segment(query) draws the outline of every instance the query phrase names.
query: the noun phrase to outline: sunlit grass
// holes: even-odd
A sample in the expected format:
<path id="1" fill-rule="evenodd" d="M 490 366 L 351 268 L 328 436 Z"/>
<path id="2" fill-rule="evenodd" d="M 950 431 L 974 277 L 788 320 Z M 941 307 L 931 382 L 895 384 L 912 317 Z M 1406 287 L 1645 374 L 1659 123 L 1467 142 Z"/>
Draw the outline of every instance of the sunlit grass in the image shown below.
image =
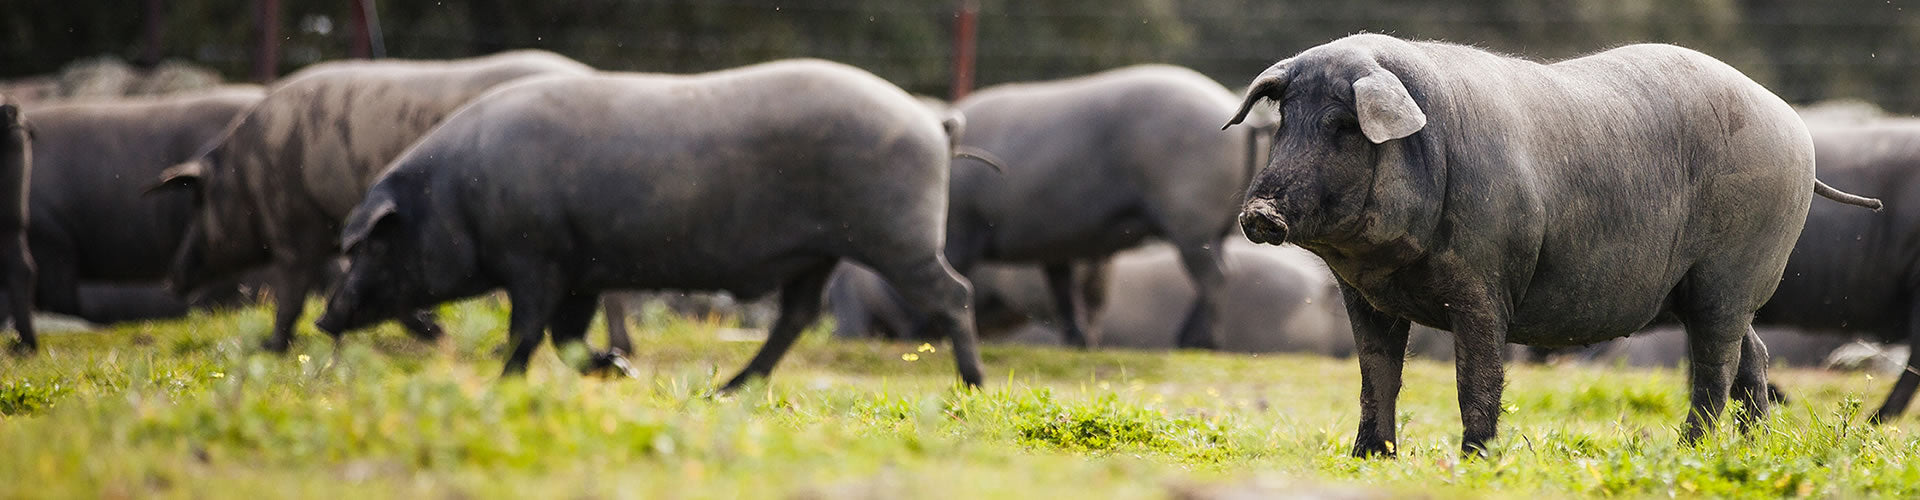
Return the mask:
<path id="1" fill-rule="evenodd" d="M 1752 433 L 1720 432 L 1696 448 L 1676 444 L 1686 397 L 1679 371 L 1594 367 L 1515 367 L 1510 370 L 1500 437 L 1486 461 L 1457 458 L 1459 423 L 1450 365 L 1413 361 L 1401 399 L 1399 460 L 1361 460 L 1345 457 L 1357 419 L 1358 373 L 1354 361 L 1311 357 L 1067 350 L 1000 345 L 985 349 L 989 385 L 977 392 L 958 389 L 947 346 L 835 341 L 818 328 L 797 346 L 770 381 L 726 397 L 710 397 L 711 389 L 743 365 L 758 343 L 715 340 L 722 322 L 647 315 L 636 339 L 638 380 L 581 377 L 545 348 L 526 379 L 498 379 L 506 309 L 494 299 L 445 308 L 451 338 L 441 345 L 421 344 L 391 325 L 350 335 L 339 346 L 309 328 L 288 356 L 264 355 L 252 349 L 270 321 L 259 308 L 123 327 L 107 332 L 48 336 L 41 356 L 0 361 L 0 497 L 239 496 L 373 497 L 520 496 L 919 498 L 1035 497 L 1153 499 L 1195 484 L 1236 484 L 1259 478 L 1447 497 L 1714 496 L 1915 497 L 1920 492 L 1913 419 L 1878 427 L 1864 425 L 1863 406 L 1876 403 L 1891 381 L 1844 373 L 1775 371 L 1795 400 Z"/>

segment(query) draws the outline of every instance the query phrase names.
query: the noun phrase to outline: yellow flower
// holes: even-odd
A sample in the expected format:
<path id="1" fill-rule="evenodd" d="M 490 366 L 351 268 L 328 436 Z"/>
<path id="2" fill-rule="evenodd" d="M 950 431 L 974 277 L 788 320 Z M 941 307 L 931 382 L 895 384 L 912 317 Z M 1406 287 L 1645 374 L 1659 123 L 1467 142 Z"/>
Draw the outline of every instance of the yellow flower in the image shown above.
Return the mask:
<path id="1" fill-rule="evenodd" d="M 919 358 L 918 354 L 914 353 L 905 353 L 901 355 L 902 360 L 910 362 L 917 361 Z"/>
<path id="2" fill-rule="evenodd" d="M 224 373 L 220 372 L 213 372 L 210 376 L 213 378 L 224 378 Z"/>
<path id="3" fill-rule="evenodd" d="M 301 354 L 297 356 L 297 361 L 301 364 L 307 364 L 310 360 L 310 356 L 306 354 Z"/>
<path id="4" fill-rule="evenodd" d="M 936 348 L 929 343 L 924 343 L 916 349 L 918 352 L 931 353 L 936 352 Z"/>

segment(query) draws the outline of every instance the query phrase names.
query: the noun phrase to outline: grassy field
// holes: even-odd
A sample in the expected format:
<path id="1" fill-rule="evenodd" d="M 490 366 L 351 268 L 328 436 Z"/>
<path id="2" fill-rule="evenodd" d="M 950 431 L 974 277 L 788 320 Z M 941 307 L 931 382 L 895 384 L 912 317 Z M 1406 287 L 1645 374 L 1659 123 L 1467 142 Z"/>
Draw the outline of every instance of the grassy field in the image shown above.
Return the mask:
<path id="1" fill-rule="evenodd" d="M 1345 457 L 1357 418 L 1358 369 L 1353 360 L 1312 357 L 1071 351 L 1003 345 L 985 349 L 989 385 L 981 391 L 959 391 L 945 346 L 834 341 L 816 330 L 794 350 L 770 382 L 721 399 L 707 392 L 744 363 L 758 343 L 720 340 L 716 323 L 651 315 L 637 340 L 639 380 L 580 377 L 545 348 L 526 380 L 498 380 L 505 307 L 483 299 L 444 310 L 453 337 L 440 346 L 417 343 L 392 326 L 350 336 L 341 349 L 309 329 L 290 356 L 257 355 L 251 348 L 270 322 L 263 309 L 120 327 L 110 332 L 49 335 L 38 358 L 0 358 L 0 497 L 318 497 L 953 498 L 1150 498 L 1313 491 L 1329 494 L 1454 497 L 1681 496 L 1920 497 L 1914 417 L 1889 426 L 1866 426 L 1864 416 L 1892 381 L 1861 374 L 1776 370 L 1774 378 L 1796 399 L 1751 434 L 1723 431 L 1696 448 L 1677 445 L 1685 398 L 1679 371 L 1570 366 L 1512 368 L 1500 436 L 1490 459 L 1463 461 L 1457 457 L 1459 422 L 1450 365 L 1413 361 L 1401 401 L 1400 459 L 1364 460 Z"/>

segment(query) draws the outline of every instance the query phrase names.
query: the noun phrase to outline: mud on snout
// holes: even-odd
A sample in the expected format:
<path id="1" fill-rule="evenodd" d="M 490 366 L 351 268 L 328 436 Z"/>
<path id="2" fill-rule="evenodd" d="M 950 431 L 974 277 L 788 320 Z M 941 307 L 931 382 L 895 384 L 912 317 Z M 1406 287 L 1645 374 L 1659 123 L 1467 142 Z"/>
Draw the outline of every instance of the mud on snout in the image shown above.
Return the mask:
<path id="1" fill-rule="evenodd" d="M 1253 198 L 1245 205 L 1239 217 L 1239 222 L 1244 233 L 1249 240 L 1256 243 L 1278 245 L 1285 242 L 1288 231 L 1288 226 L 1281 216 L 1272 199 L 1263 198 Z"/>

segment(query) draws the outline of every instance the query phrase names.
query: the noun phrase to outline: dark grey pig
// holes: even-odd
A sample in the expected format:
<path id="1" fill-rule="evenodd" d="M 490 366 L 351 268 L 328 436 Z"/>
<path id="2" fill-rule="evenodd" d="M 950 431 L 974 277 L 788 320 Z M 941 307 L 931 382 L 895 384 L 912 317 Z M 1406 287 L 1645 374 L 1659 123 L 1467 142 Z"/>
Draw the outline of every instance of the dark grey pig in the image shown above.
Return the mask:
<path id="1" fill-rule="evenodd" d="M 1667 45 L 1633 45 L 1553 64 L 1541 64 L 1462 46 L 1365 34 L 1314 47 L 1270 67 L 1249 86 L 1242 112 L 1270 98 L 1282 112 L 1270 160 L 1248 191 L 1240 223 L 1251 241 L 1296 243 L 1322 257 L 1341 281 L 1364 378 L 1354 455 L 1394 454 L 1396 409 L 1409 322 L 1453 330 L 1465 454 L 1480 454 L 1495 433 L 1504 378 L 1501 356 L 1504 342 L 1551 346 L 1582 345 L 1627 335 L 1665 314 L 1688 325 L 1692 402 L 1684 437 L 1689 443 L 1704 434 L 1731 394 L 1756 418 L 1767 414 L 1765 349 L 1750 327 L 1753 315 L 1775 290 L 1814 194 L 1878 208 L 1878 202 L 1839 193 L 1814 180 L 1813 146 L 1801 121 L 1784 102 L 1736 70 L 1699 52 Z"/>
<path id="2" fill-rule="evenodd" d="M 32 319 L 32 286 L 35 270 L 27 244 L 28 202 L 28 186 L 32 169 L 31 132 L 24 120 L 20 107 L 4 95 L 0 95 L 0 195 L 0 207 L 4 207 L 4 213 L 0 213 L 0 270 L 4 270 L 6 278 L 7 309 L 14 319 L 19 341 L 11 346 L 10 350 L 19 353 L 34 353 L 38 346 Z"/>
<path id="3" fill-rule="evenodd" d="M 343 61 L 313 65 L 278 82 L 259 105 L 235 122 L 230 132 L 196 159 L 168 170 L 162 184 L 188 187 L 199 192 L 198 212 L 174 260 L 168 281 L 178 291 L 191 291 L 203 284 L 267 265 L 277 308 L 272 333 L 263 348 L 282 352 L 288 347 L 308 294 L 324 282 L 324 270 L 336 254 L 340 224 L 387 164 L 459 106 L 502 83 L 533 75 L 591 73 L 589 68 L 564 57 L 541 51 L 518 51 L 477 58 L 448 61 Z M 438 337 L 439 329 L 428 312 L 419 311 L 398 318 L 422 338 Z"/>
<path id="4" fill-rule="evenodd" d="M 969 281 L 973 288 L 973 308 L 979 338 L 992 340 L 1005 339 L 1031 326 L 1045 329 L 1052 338 L 1049 344 L 1058 344 L 1062 338 L 1057 312 L 1043 272 L 1034 265 L 1002 263 L 976 264 Z M 890 285 L 874 271 L 844 262 L 830 280 L 826 290 L 827 304 L 835 319 L 835 336 L 843 338 L 875 337 L 889 339 L 914 338 L 913 318 Z M 1101 311 L 1104 297 L 1104 262 L 1073 265 L 1074 281 L 1084 302 L 1086 314 L 1093 315 Z"/>
<path id="5" fill-rule="evenodd" d="M 1317 257 L 1296 247 L 1256 246 L 1243 240 L 1226 242 L 1223 251 L 1227 279 L 1221 295 L 1221 349 L 1239 352 L 1282 352 L 1309 353 L 1344 357 L 1352 354 L 1354 344 L 1334 279 Z M 1172 348 L 1165 332 L 1176 331 L 1182 313 L 1174 304 L 1188 303 L 1195 292 L 1191 283 L 1181 279 L 1179 254 L 1173 248 L 1155 245 L 1116 255 L 1108 269 L 1105 307 L 1095 317 L 1102 335 L 1102 345 L 1138 348 Z"/>
<path id="6" fill-rule="evenodd" d="M 54 105 L 33 110 L 35 174 L 31 180 L 29 240 L 38 272 L 35 299 L 38 309 L 82 317 L 97 323 L 186 313 L 186 302 L 160 294 L 109 294 L 98 298 L 114 304 L 92 303 L 81 293 L 82 283 L 159 286 L 192 218 L 192 194 L 181 192 L 142 193 L 169 166 L 191 159 L 205 144 L 221 135 L 231 121 L 261 99 L 262 89 L 251 86 L 239 86 L 174 97 Z M 108 305 L 126 306 L 118 312 Z"/>
<path id="7" fill-rule="evenodd" d="M 1820 175 L 1839 189 L 1872 192 L 1895 201 L 1885 213 L 1872 213 L 1829 204 L 1815 204 L 1810 211 L 1779 286 L 1769 302 L 1757 312 L 1756 324 L 1790 326 L 1839 335 L 1863 334 L 1882 342 L 1902 342 L 1920 346 L 1920 237 L 1920 164 L 1920 120 L 1900 119 L 1850 125 L 1815 126 L 1811 130 Z M 1871 421 L 1883 422 L 1902 415 L 1920 381 L 1920 359 L 1909 358 L 1907 368 Z"/>
<path id="8" fill-rule="evenodd" d="M 1316 256 L 1295 247 L 1258 246 L 1243 240 L 1227 240 L 1223 254 L 1226 282 L 1222 297 L 1220 350 L 1240 352 L 1294 352 L 1346 356 L 1353 352 L 1353 342 L 1333 278 Z M 1098 267 L 1076 266 L 1076 274 L 1098 273 L 1084 279 L 1081 292 L 1094 300 L 1087 312 L 1103 346 L 1139 349 L 1175 349 L 1174 336 L 1196 291 L 1186 276 L 1177 249 L 1157 242 L 1117 253 Z M 976 321 L 982 338 L 1051 344 L 1060 343 L 1059 325 L 1043 272 L 1033 266 L 989 264 L 977 267 L 973 279 Z M 829 305 L 836 315 L 836 333 L 845 336 L 910 333 L 905 315 L 891 308 L 890 290 L 876 274 L 845 264 L 829 286 Z M 1047 335 L 1033 335 L 1029 330 L 1044 331 Z"/>
<path id="9" fill-rule="evenodd" d="M 950 147 L 939 118 L 917 104 L 905 92 L 862 70 L 824 61 L 798 59 L 691 76 L 627 74 L 538 79 L 506 87 L 461 110 L 397 160 L 350 216 L 341 237 L 351 266 L 316 325 L 334 335 L 417 308 L 504 288 L 512 304 L 507 374 L 522 373 L 549 326 L 557 346 L 580 342 L 604 290 L 617 289 L 724 290 L 746 301 L 778 289 L 782 309 L 759 353 L 726 389 L 767 374 L 821 310 L 821 290 L 838 262 L 845 258 L 877 270 L 898 289 L 923 325 L 950 338 L 961 377 L 970 386 L 981 381 L 967 286 L 940 254 L 946 209 Z"/>
<path id="10" fill-rule="evenodd" d="M 1232 226 L 1240 189 L 1247 184 L 1251 166 L 1245 158 L 1246 135 L 1215 130 L 1209 125 L 1235 106 L 1232 93 L 1203 75 L 1183 68 L 1153 65 L 1127 68 L 1062 81 L 1000 85 L 983 89 L 954 104 L 968 122 L 959 144 L 993 153 L 1008 164 L 1004 173 L 984 168 L 955 168 L 946 255 L 964 274 L 979 262 L 1040 263 L 1045 271 L 1070 344 L 1088 346 L 1082 300 L 1074 291 L 1071 262 L 1098 260 L 1152 236 L 1164 237 L 1179 250 L 1185 270 L 1198 292 L 1178 331 L 1178 346 L 1207 349 L 1217 345 L 1218 299 L 1223 282 L 1217 247 Z"/>

